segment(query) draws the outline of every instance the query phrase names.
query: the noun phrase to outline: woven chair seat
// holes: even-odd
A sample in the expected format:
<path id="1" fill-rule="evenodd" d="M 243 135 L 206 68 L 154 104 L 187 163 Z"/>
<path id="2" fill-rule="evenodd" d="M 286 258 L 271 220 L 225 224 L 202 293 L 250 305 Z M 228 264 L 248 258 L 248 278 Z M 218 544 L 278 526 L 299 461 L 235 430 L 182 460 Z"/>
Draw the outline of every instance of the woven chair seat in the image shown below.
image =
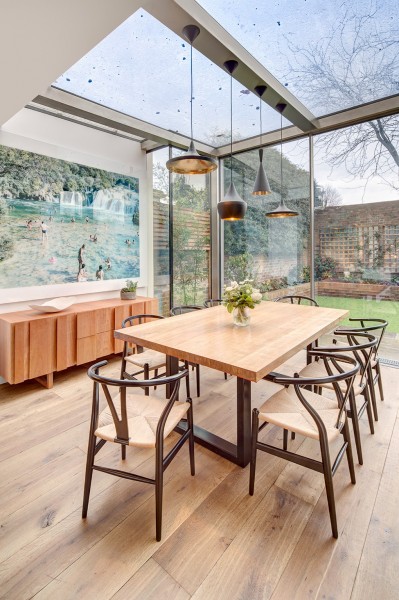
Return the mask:
<path id="1" fill-rule="evenodd" d="M 165 407 L 165 401 L 149 396 L 133 393 L 128 393 L 126 401 L 129 433 L 129 446 L 147 448 L 151 448 L 155 447 L 157 426 L 159 421 L 160 416 Z M 98 427 L 95 432 L 95 436 L 111 442 L 115 441 L 116 435 L 116 431 L 111 413 L 108 406 L 99 415 Z M 189 405 L 187 402 L 176 402 L 172 408 L 165 425 L 164 434 L 164 439 L 170 434 L 182 418 L 186 415 Z M 115 408 L 120 416 L 120 397 L 114 398 Z"/>
<path id="2" fill-rule="evenodd" d="M 166 365 L 166 356 L 158 351 L 152 350 L 146 350 L 141 353 L 126 356 L 125 360 L 129 363 L 143 368 L 145 364 L 148 364 L 150 370 L 151 370 L 163 367 Z"/>
<path id="3" fill-rule="evenodd" d="M 311 363 L 298 372 L 300 377 L 316 378 L 320 378 L 325 377 L 329 375 L 322 361 L 316 361 Z M 364 377 L 362 381 L 362 377 L 359 373 L 358 375 L 356 375 L 354 380 L 353 387 L 354 395 L 356 396 L 362 393 L 365 387 L 366 383 L 366 379 Z M 346 390 L 346 382 L 337 382 L 343 392 L 347 391 Z M 332 390 L 334 389 L 332 384 L 320 384 L 320 388 L 321 387 Z M 338 373 L 333 370 L 334 375 Z"/>
<path id="4" fill-rule="evenodd" d="M 280 390 L 271 396 L 259 409 L 259 420 L 267 422 L 278 426 L 290 431 L 318 440 L 319 434 L 316 423 L 310 414 L 302 404 L 297 396 L 294 387 L 290 386 Z M 301 388 L 301 392 L 310 405 L 315 409 L 322 420 L 326 428 L 328 439 L 331 440 L 337 438 L 340 433 L 336 426 L 339 414 L 339 409 L 337 405 L 337 401 L 319 395 L 305 389 Z"/>

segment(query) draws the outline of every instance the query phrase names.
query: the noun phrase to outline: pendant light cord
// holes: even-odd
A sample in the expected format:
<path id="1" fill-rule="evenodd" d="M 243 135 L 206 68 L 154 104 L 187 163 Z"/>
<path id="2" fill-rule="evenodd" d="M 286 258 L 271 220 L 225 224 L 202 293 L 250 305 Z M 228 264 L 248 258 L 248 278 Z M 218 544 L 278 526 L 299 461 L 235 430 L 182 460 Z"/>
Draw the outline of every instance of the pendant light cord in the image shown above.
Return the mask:
<path id="1" fill-rule="evenodd" d="M 262 100 L 260 95 L 260 146 L 262 146 Z"/>
<path id="2" fill-rule="evenodd" d="M 280 202 L 284 201 L 283 200 L 283 198 L 282 191 L 283 187 L 282 183 L 283 181 L 282 177 L 283 173 L 283 152 L 282 154 L 283 138 L 282 130 L 283 124 L 283 116 L 281 112 L 281 120 L 280 133 L 281 131 L 280 139 L 281 155 L 280 174 L 280 195 L 281 197 Z"/>
<path id="3" fill-rule="evenodd" d="M 232 96 L 232 72 L 230 75 L 230 111 L 231 115 L 230 123 L 231 127 L 230 144 L 230 168 L 231 180 L 231 184 L 233 183 L 233 179 L 232 158 L 232 151 L 233 123 L 233 117 Z"/>
<path id="4" fill-rule="evenodd" d="M 191 43 L 190 48 L 190 100 L 190 107 L 191 135 L 191 140 L 193 140 L 193 47 Z"/>

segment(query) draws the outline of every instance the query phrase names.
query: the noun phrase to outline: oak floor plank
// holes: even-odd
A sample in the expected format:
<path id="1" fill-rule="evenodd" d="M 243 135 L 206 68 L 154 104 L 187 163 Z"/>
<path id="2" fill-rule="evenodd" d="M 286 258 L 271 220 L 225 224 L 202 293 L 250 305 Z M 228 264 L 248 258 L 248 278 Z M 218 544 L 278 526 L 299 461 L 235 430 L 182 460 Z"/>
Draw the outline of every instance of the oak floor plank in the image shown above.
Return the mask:
<path id="1" fill-rule="evenodd" d="M 313 506 L 276 487 L 272 486 L 262 500 L 255 508 L 245 525 L 229 546 L 193 596 L 193 600 L 208 600 L 214 598 L 220 600 L 231 600 L 247 598 L 254 600 L 265 600 L 270 597 L 312 511 Z"/>
<path id="2" fill-rule="evenodd" d="M 398 576 L 399 570 L 399 520 L 398 501 L 399 479 L 399 419 L 396 419 L 392 440 L 388 453 L 368 531 L 351 598 L 357 600 L 367 597 L 389 599 L 397 598 L 399 594 Z"/>
<path id="3" fill-rule="evenodd" d="M 189 600 L 190 596 L 157 562 L 150 558 L 136 573 L 112 598 L 112 600 L 141 600 L 144 598 L 147 600 Z"/>
<path id="4" fill-rule="evenodd" d="M 58 597 L 74 599 L 81 597 L 103 599 L 112 597 L 119 589 L 152 555 L 159 545 L 155 540 L 154 493 L 131 515 L 57 577 L 54 581 L 37 594 L 37 600 Z M 216 455 L 210 456 L 208 452 L 197 453 L 196 475 L 192 478 L 189 473 L 188 458 L 186 456 L 186 475 L 169 479 L 164 488 L 163 539 L 167 539 L 183 520 L 187 519 L 203 500 L 235 466 Z M 112 563 L 112 569 L 108 568 Z"/>
<path id="5" fill-rule="evenodd" d="M 251 498 L 248 493 L 249 477 L 248 469 L 235 468 L 198 508 L 189 519 L 182 524 L 154 555 L 154 559 L 177 581 L 191 594 L 195 592 L 236 536 L 285 466 L 284 461 L 270 456 L 268 461 L 262 461 L 257 471 L 257 493 Z M 278 428 L 271 428 L 267 438 L 270 443 L 282 444 L 282 436 Z"/>

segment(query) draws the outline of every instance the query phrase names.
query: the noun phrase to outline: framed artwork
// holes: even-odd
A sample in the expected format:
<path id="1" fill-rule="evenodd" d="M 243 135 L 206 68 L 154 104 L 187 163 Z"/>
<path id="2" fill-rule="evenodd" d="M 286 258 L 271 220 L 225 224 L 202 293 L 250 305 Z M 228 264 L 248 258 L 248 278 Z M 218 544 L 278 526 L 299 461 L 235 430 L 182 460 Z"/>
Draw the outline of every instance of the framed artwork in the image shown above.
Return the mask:
<path id="1" fill-rule="evenodd" d="M 140 274 L 139 210 L 139 179 L 83 165 L 0 145 L 0 289 L 14 288 L 138 278 Z"/>

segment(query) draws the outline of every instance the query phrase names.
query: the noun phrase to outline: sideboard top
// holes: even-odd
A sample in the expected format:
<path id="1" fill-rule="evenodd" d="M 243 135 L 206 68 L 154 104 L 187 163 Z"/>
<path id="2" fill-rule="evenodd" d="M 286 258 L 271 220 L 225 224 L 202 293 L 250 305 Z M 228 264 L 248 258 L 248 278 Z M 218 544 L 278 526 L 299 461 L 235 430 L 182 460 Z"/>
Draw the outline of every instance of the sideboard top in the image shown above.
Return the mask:
<path id="1" fill-rule="evenodd" d="M 52 318 L 56 318 L 59 316 L 71 315 L 95 310 L 133 305 L 154 300 L 154 298 L 138 296 L 135 300 L 121 300 L 116 298 L 94 301 L 88 301 L 74 304 L 67 309 L 62 311 L 49 313 L 40 313 L 34 310 L 24 310 L 0 314 L 0 320 L 11 324 L 13 323 Z"/>

